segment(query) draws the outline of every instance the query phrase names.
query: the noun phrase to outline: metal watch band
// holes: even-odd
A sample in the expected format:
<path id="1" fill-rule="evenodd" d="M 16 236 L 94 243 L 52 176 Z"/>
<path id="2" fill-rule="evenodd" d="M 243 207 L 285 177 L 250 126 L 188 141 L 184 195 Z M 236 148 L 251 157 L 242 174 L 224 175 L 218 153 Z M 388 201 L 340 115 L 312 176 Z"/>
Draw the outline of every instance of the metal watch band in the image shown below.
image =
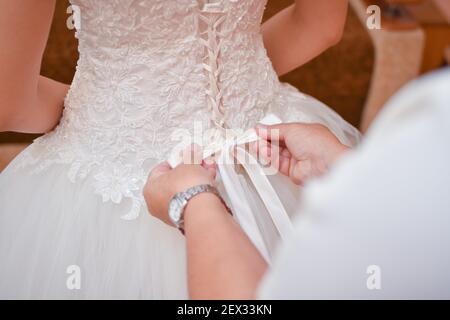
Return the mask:
<path id="1" fill-rule="evenodd" d="M 203 184 L 192 187 L 183 192 L 176 193 L 170 202 L 169 209 L 169 215 L 172 221 L 177 228 L 184 234 L 184 212 L 187 205 L 189 201 L 197 195 L 204 193 L 211 193 L 217 196 L 220 200 L 228 212 L 232 214 L 230 209 L 225 202 L 218 191 L 214 186 L 207 184 Z"/>

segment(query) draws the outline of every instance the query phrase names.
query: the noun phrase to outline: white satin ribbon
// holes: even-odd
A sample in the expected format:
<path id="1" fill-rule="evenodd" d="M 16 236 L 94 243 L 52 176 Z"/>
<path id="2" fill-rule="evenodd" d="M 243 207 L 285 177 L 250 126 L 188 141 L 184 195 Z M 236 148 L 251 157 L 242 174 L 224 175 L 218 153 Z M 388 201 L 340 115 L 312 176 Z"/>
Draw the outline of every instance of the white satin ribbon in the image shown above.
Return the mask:
<path id="1" fill-rule="evenodd" d="M 282 203 L 270 182 L 264 169 L 259 163 L 255 157 L 245 150 L 243 145 L 258 141 L 259 138 L 255 130 L 251 129 L 240 135 L 236 136 L 216 142 L 204 147 L 203 154 L 204 159 L 214 155 L 218 156 L 218 172 L 228 196 L 230 202 L 228 205 L 232 208 L 235 218 L 260 252 L 267 261 L 270 261 L 270 253 L 269 248 L 258 226 L 256 216 L 261 212 L 253 212 L 238 174 L 235 169 L 235 163 L 240 164 L 247 174 L 255 188 L 267 211 L 281 239 L 283 239 L 291 232 L 292 224 L 290 219 Z M 281 120 L 272 113 L 259 122 L 266 125 L 272 125 L 281 123 Z M 168 161 L 171 166 L 175 167 L 182 162 L 181 155 L 173 154 Z M 233 147 L 236 151 L 234 155 L 230 154 Z"/>

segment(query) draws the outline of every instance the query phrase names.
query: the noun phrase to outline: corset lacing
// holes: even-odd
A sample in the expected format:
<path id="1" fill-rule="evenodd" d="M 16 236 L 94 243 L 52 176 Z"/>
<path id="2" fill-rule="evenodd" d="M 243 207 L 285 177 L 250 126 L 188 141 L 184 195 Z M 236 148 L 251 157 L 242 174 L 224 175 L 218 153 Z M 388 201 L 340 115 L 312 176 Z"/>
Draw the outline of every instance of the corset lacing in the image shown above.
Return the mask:
<path id="1" fill-rule="evenodd" d="M 200 11 L 199 18 L 206 26 L 206 30 L 200 33 L 201 36 L 199 40 L 206 47 L 206 55 L 204 59 L 203 68 L 207 73 L 209 81 L 209 87 L 206 91 L 208 103 L 208 108 L 211 113 L 211 121 L 216 128 L 222 131 L 227 128 L 226 121 L 227 123 L 226 113 L 223 106 L 222 95 L 219 85 L 221 69 L 218 61 L 220 56 L 222 42 L 219 40 L 224 36 L 221 32 L 221 26 L 226 19 L 226 11 L 224 7 L 223 1 L 212 0 L 204 3 Z"/>

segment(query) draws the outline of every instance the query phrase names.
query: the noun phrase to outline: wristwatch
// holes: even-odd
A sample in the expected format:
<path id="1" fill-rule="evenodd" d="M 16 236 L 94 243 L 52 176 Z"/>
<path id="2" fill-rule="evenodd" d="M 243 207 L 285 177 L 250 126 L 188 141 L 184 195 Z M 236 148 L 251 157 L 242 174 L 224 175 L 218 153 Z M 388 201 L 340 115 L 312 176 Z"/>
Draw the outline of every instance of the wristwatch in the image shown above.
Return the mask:
<path id="1" fill-rule="evenodd" d="M 214 194 L 219 198 L 227 210 L 231 215 L 231 211 L 222 198 L 216 188 L 208 184 L 203 184 L 192 187 L 183 192 L 176 193 L 173 197 L 170 202 L 168 211 L 170 219 L 175 226 L 184 234 L 184 213 L 186 206 L 191 199 L 197 195 L 205 192 Z"/>

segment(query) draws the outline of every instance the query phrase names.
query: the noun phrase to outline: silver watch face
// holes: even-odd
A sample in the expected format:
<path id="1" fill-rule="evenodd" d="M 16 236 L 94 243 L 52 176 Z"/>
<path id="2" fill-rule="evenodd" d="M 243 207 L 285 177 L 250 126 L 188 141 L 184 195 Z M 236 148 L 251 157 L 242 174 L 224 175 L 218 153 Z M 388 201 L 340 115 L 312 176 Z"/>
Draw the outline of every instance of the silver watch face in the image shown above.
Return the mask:
<path id="1" fill-rule="evenodd" d="M 199 185 L 190 188 L 184 192 L 176 193 L 170 202 L 168 210 L 169 216 L 173 224 L 177 227 L 181 229 L 184 227 L 184 211 L 185 207 L 190 199 L 200 193 L 205 192 L 211 192 L 218 195 L 217 190 L 209 185 Z"/>
<path id="2" fill-rule="evenodd" d="M 172 222 L 178 227 L 179 227 L 181 218 L 182 217 L 182 213 L 184 206 L 183 202 L 179 195 L 175 195 L 173 199 L 170 201 L 169 206 L 169 216 Z"/>

